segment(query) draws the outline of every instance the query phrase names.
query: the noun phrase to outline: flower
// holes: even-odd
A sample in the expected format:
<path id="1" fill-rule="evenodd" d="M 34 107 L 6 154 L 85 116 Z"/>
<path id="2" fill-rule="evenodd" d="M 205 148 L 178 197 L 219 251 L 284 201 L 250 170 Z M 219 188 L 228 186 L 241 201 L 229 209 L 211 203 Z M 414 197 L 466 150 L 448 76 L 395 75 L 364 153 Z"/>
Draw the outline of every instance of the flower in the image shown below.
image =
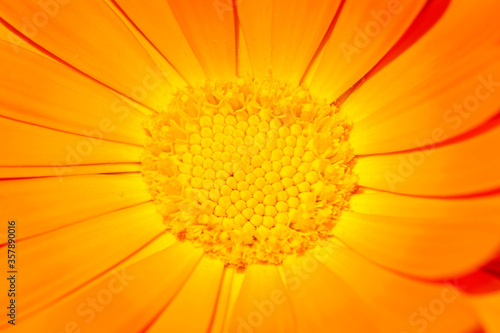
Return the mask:
<path id="1" fill-rule="evenodd" d="M 227 0 L 156 1 L 10 0 L 0 3 L 1 115 L 1 174 L 2 218 L 8 225 L 2 239 L 7 280 L 7 316 L 0 328 L 22 332 L 402 332 L 499 333 L 500 180 L 499 127 L 500 32 L 497 1 L 453 1 Z"/>

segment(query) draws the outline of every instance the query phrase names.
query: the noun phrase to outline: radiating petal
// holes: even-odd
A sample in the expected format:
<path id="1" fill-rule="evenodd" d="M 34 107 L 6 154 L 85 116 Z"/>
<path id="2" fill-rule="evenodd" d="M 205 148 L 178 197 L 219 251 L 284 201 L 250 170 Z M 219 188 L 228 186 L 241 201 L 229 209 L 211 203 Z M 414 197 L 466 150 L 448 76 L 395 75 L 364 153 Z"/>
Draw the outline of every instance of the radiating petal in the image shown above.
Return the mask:
<path id="1" fill-rule="evenodd" d="M 210 259 L 205 255 L 183 287 L 171 302 L 167 304 L 165 309 L 146 332 L 161 333 L 167 332 L 171 333 L 198 332 L 207 332 L 215 307 L 224 269 L 223 263 L 218 259 Z"/>
<path id="2" fill-rule="evenodd" d="M 336 237 L 348 246 L 372 261 L 396 271 L 415 276 L 428 279 L 437 279 L 448 278 L 463 275 L 471 272 L 495 257 L 496 253 L 500 250 L 500 222 L 496 220 L 484 221 L 479 226 L 475 219 L 459 221 L 452 217 L 440 219 L 401 217 L 361 214 L 344 211 L 333 231 Z"/>
<path id="3" fill-rule="evenodd" d="M 177 238 L 170 233 L 164 232 L 158 236 L 148 243 L 138 251 L 124 261 L 118 266 L 121 268 L 126 268 L 151 256 L 162 251 L 175 244 L 179 242 Z"/>
<path id="4" fill-rule="evenodd" d="M 472 296 L 477 295 L 483 295 L 493 293 L 500 291 L 500 275 L 495 272 L 491 269 L 491 262 L 476 271 L 468 275 L 461 277 L 457 279 L 455 284 L 459 287 L 459 289 Z"/>
<path id="5" fill-rule="evenodd" d="M 17 219 L 24 226 L 18 231 L 17 238 L 22 239 L 53 230 L 91 218 L 97 217 L 103 214 L 149 201 L 151 198 L 140 175 L 91 175 L 87 176 L 80 176 L 66 177 L 60 180 L 54 177 L 18 180 L 0 181 L 0 200 L 2 204 L 0 211 L 2 215 Z M 6 239 L 0 239 L 2 245 Z"/>
<path id="6" fill-rule="evenodd" d="M 210 329 L 206 332 L 214 333 L 223 332 L 223 326 L 226 321 L 226 317 L 229 305 L 231 290 L 232 290 L 233 280 L 236 270 L 234 267 L 225 267 L 223 276 L 219 290 L 218 294 L 217 303 L 214 308 L 214 311 Z"/>
<path id="7" fill-rule="evenodd" d="M 279 79 L 298 84 L 303 76 L 309 64 L 329 27 L 336 13 L 341 2 L 340 0 L 318 0 L 314 1 L 304 0 L 293 1 L 281 0 L 274 0 L 272 12 L 272 26 L 271 30 L 272 42 L 272 70 L 273 76 Z"/>
<path id="8" fill-rule="evenodd" d="M 165 57 L 181 75 L 191 84 L 205 80 L 206 77 L 200 64 L 190 47 L 179 26 L 167 1 L 161 0 L 153 0 L 142 2 L 127 0 L 117 0 L 115 1 L 131 20 L 140 30 Z"/>
<path id="9" fill-rule="evenodd" d="M 494 292 L 496 293 L 468 296 L 469 300 L 473 307 L 486 332 L 484 333 L 493 333 L 500 332 L 500 322 L 498 318 L 498 314 L 500 313 L 500 292 Z"/>
<path id="10" fill-rule="evenodd" d="M 216 330 L 217 327 L 221 327 L 223 332 L 228 331 L 233 315 L 236 302 L 242 288 L 243 282 L 245 278 L 246 274 L 246 269 L 236 269 L 232 275 L 228 299 L 226 304 L 220 304 L 224 306 L 218 308 L 215 314 L 215 319 L 220 325 L 214 325 L 211 330 L 212 333 L 221 332 Z M 225 321 L 222 323 L 219 321 L 223 319 Z"/>
<path id="11" fill-rule="evenodd" d="M 54 129 L 97 138 L 141 145 L 146 137 L 141 124 L 144 120 L 144 115 L 127 104 L 108 89 L 64 66 L 53 61 L 22 48 L 14 52 L 8 43 L 0 42 L 0 60 L 2 64 L 2 70 L 0 74 L 0 115 L 22 121 Z"/>
<path id="12" fill-rule="evenodd" d="M 422 198 L 383 192 L 368 193 L 354 194 L 349 201 L 349 207 L 351 211 L 363 214 L 380 215 L 400 217 L 425 218 L 434 218 L 461 221 L 473 220 L 477 223 L 482 222 L 488 222 L 494 220 L 500 216 L 500 194 L 469 198 L 453 199 Z"/>
<path id="13" fill-rule="evenodd" d="M 229 332 L 243 332 L 247 331 L 258 332 L 288 332 L 292 333 L 297 331 L 297 329 L 291 304 L 281 277 L 276 267 L 269 265 L 252 265 L 247 267 L 247 271 L 239 294 L 233 309 L 231 323 L 229 327 Z"/>
<path id="14" fill-rule="evenodd" d="M 226 10 L 220 8 L 219 3 L 222 1 L 214 1 L 194 0 L 189 2 L 182 0 L 167 0 L 182 30 L 194 53 L 197 57 L 207 76 L 211 79 L 234 79 L 236 74 L 235 20 L 233 14 L 232 2 L 228 2 L 228 7 L 222 7 Z"/>
<path id="15" fill-rule="evenodd" d="M 18 53 L 21 49 L 25 49 L 46 57 L 47 59 L 51 59 L 45 54 L 28 43 L 13 32 L 3 24 L 0 17 L 0 40 L 7 42 L 9 46 L 13 52 Z"/>
<path id="16" fill-rule="evenodd" d="M 57 176 L 58 180 L 62 180 L 62 177 L 68 175 L 83 175 L 106 174 L 137 173 L 140 169 L 140 163 L 115 163 L 111 164 L 106 164 L 87 165 L 71 166 L 55 166 L 51 167 L 37 166 L 32 167 L 26 166 L 12 166 L 8 167 L 0 166 L 0 178 L 3 179 L 41 177 L 50 177 Z"/>
<path id="17" fill-rule="evenodd" d="M 21 33 L 65 63 L 96 79 L 106 85 L 151 107 L 156 107 L 169 85 L 166 77 L 162 72 L 167 69 L 158 67 L 131 32 L 107 4 L 103 1 L 83 1 L 85 0 L 47 2 L 7 0 L 0 3 L 0 16 Z"/>
<path id="18" fill-rule="evenodd" d="M 89 137 L 67 133 L 0 117 L 0 137 L 3 142 L 9 142 L 0 146 L 0 165 L 5 166 L 49 166 L 61 168 L 74 165 L 104 163 L 127 162 L 138 162 L 143 149 L 139 146 L 135 146 L 103 140 L 96 137 Z"/>
<path id="19" fill-rule="evenodd" d="M 452 196 L 477 193 L 489 191 L 500 187 L 500 177 L 497 176 L 500 169 L 500 154 L 491 153 L 497 149 L 495 145 L 500 141 L 500 126 L 497 126 L 472 138 L 437 148 L 422 150 L 416 150 L 411 152 L 359 157 L 353 170 L 360 177 L 359 185 L 381 190 L 414 195 L 441 196 Z"/>
<path id="20" fill-rule="evenodd" d="M 284 263 L 284 274 L 286 283 L 296 316 L 297 323 L 303 332 L 316 332 L 320 333 L 339 332 L 379 332 L 366 315 L 367 307 L 346 283 L 333 273 L 322 263 L 310 254 L 296 258 L 288 258 Z"/>
<path id="21" fill-rule="evenodd" d="M 374 265 L 341 244 L 338 240 L 333 240 L 328 246 L 314 251 L 317 259 L 321 261 L 333 272 L 343 279 L 370 308 L 368 315 L 377 326 L 381 332 L 411 332 L 458 333 L 471 332 L 478 324 L 472 310 L 462 292 L 455 287 L 455 280 L 451 280 L 441 284 L 433 284 L 415 280 L 398 275 Z"/>
<path id="22" fill-rule="evenodd" d="M 255 77 L 262 78 L 269 76 L 271 69 L 271 55 L 272 17 L 273 1 L 267 0 L 256 0 L 252 1 L 236 1 L 238 19 L 243 33 L 243 37 L 247 46 L 250 60 Z"/>
<path id="23" fill-rule="evenodd" d="M 148 55 L 156 66 L 157 74 L 160 74 L 167 79 L 164 83 L 165 83 L 161 88 L 167 89 L 167 84 L 171 85 L 173 89 L 186 87 L 188 83 L 152 43 L 137 26 L 116 3 L 114 0 L 103 0 L 112 10 L 119 19 L 127 28 L 138 41 Z M 163 107 L 162 102 L 164 102 L 164 94 L 160 94 L 158 99 L 155 100 L 153 107 L 160 111 Z M 150 90 L 155 90 L 159 88 L 155 87 Z"/>
<path id="24" fill-rule="evenodd" d="M 19 269 L 23 275 L 22 283 L 18 283 L 18 293 L 23 296 L 21 301 L 23 310 L 20 319 L 38 309 L 42 308 L 110 268 L 129 256 L 150 241 L 164 230 L 162 221 L 152 204 L 146 204 L 117 211 L 77 224 L 18 243 L 18 248 L 22 250 L 22 270 L 20 265 Z M 19 219 L 18 223 L 19 229 L 23 229 L 23 221 Z"/>
<path id="25" fill-rule="evenodd" d="M 349 138 L 356 154 L 371 154 L 401 151 L 421 146 L 420 142 L 429 141 L 440 142 L 466 132 L 480 125 L 496 114 L 500 106 L 500 63 L 498 59 L 500 55 L 500 31 L 496 14 L 500 8 L 498 1 L 491 0 L 475 3 L 465 0 L 452 1 L 442 17 L 431 30 L 391 63 L 370 78 L 353 93 L 343 105 L 345 111 L 355 123 Z"/>
<path id="26" fill-rule="evenodd" d="M 240 25 L 238 30 L 237 43 L 237 54 L 236 58 L 237 72 L 238 77 L 249 80 L 249 79 L 253 78 L 253 72 L 252 67 L 249 56 L 249 50 Z"/>
<path id="27" fill-rule="evenodd" d="M 313 75 L 309 75 L 306 84 L 310 86 L 311 92 L 328 99 L 331 103 L 340 96 L 367 73 L 381 59 L 403 34 L 423 7 L 425 0 L 414 1 L 408 0 L 401 1 L 357 0 L 347 0 L 343 5 L 339 16 L 332 33 L 325 44 L 322 56 L 315 61 L 319 62 Z"/>
<path id="28" fill-rule="evenodd" d="M 15 329 L 25 332 L 60 332 L 66 330 L 80 329 L 91 332 L 137 332 L 146 327 L 156 314 L 172 299 L 188 278 L 201 258 L 202 250 L 193 248 L 189 243 L 177 243 L 127 267 L 119 266 L 94 280 L 65 297 L 61 300 L 16 325 Z"/>

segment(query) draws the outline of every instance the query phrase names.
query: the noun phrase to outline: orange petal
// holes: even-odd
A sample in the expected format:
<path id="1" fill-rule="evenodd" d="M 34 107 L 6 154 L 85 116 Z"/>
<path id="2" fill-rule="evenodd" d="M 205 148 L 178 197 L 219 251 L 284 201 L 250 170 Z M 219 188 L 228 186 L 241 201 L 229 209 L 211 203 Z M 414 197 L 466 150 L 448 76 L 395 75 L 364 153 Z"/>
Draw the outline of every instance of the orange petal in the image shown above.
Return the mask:
<path id="1" fill-rule="evenodd" d="M 310 254 L 296 258 L 288 258 L 283 265 L 286 283 L 296 316 L 297 324 L 304 332 L 378 332 L 366 314 L 367 307 L 347 284 L 314 257 Z"/>
<path id="2" fill-rule="evenodd" d="M 45 331 L 58 332 L 78 329 L 91 332 L 137 332 L 147 327 L 151 321 L 160 311 L 172 299 L 188 278 L 202 256 L 202 250 L 193 248 L 189 243 L 178 243 L 125 268 L 124 264 L 101 276 L 70 294 L 61 300 L 19 323 L 16 328 L 23 332 L 36 332 Z"/>
<path id="3" fill-rule="evenodd" d="M 205 80 L 206 77 L 200 64 L 196 58 L 181 30 L 167 1 L 155 0 L 144 2 L 140 2 L 128 0 L 117 0 L 115 1 L 131 20 L 165 57 L 180 74 L 191 84 Z"/>
<path id="4" fill-rule="evenodd" d="M 177 332 L 181 333 L 188 332 L 206 332 L 209 327 L 215 307 L 224 269 L 223 263 L 218 259 L 211 259 L 206 256 L 204 256 L 188 280 L 179 292 L 158 318 L 147 331 L 152 333 Z M 196 298 L 196 302 L 192 301 Z"/>
<path id="5" fill-rule="evenodd" d="M 16 166 L 6 167 L 0 166 L 0 178 L 4 179 L 38 177 L 51 177 L 55 175 L 60 181 L 62 176 L 69 175 L 83 175 L 106 174 L 135 173 L 140 171 L 140 163 L 114 163 L 112 164 L 107 164 L 85 165 L 75 166 L 33 167 Z"/>
<path id="6" fill-rule="evenodd" d="M 413 21 L 422 8 L 426 0 L 413 1 L 409 0 L 394 1 L 364 0 L 362 1 L 346 1 L 342 7 L 341 11 L 332 33 L 324 45 L 323 55 L 315 61 L 319 63 L 313 75 L 309 74 L 305 83 L 310 86 L 311 92 L 320 96 L 324 97 L 333 102 L 373 68 L 376 63 L 381 59 L 403 34 Z"/>
<path id="7" fill-rule="evenodd" d="M 242 35 L 248 48 L 248 52 L 254 75 L 258 78 L 264 78 L 270 75 L 271 67 L 271 45 L 272 17 L 273 1 L 265 0 L 255 0 L 253 1 L 237 1 L 236 3 L 238 20 L 241 26 Z"/>
<path id="8" fill-rule="evenodd" d="M 134 253 L 131 257 L 127 258 L 124 262 L 120 263 L 120 268 L 126 268 L 168 248 L 169 247 L 177 244 L 179 241 L 176 237 L 166 231 L 158 236 L 148 243 L 138 251 Z"/>
<path id="9" fill-rule="evenodd" d="M 7 42 L 12 51 L 18 53 L 21 49 L 25 49 L 46 57 L 47 59 L 51 59 L 48 56 L 44 55 L 44 53 L 34 47 L 17 35 L 4 25 L 4 21 L 0 18 L 0 40 Z"/>
<path id="10" fill-rule="evenodd" d="M 162 74 L 169 81 L 164 83 L 169 83 L 173 88 L 182 88 L 188 85 L 186 81 L 172 65 L 151 42 L 136 25 L 116 3 L 115 0 L 104 0 L 105 3 L 112 9 L 114 13 L 119 19 L 139 42 L 139 43 L 152 60 L 156 67 L 157 72 Z M 156 100 L 155 106 L 157 110 L 161 110 L 164 106 L 160 103 L 164 103 L 165 96 L 159 95 L 159 99 Z M 162 88 L 166 88 L 165 84 Z M 153 88 L 154 90 L 158 88 Z"/>
<path id="11" fill-rule="evenodd" d="M 474 309 L 478 317 L 482 324 L 485 333 L 493 333 L 500 332 L 500 322 L 498 318 L 498 314 L 500 313 L 500 292 L 495 292 L 495 293 L 479 295 L 469 296 L 468 298 Z"/>
<path id="12" fill-rule="evenodd" d="M 52 177 L 33 179 L 0 181 L 0 199 L 3 204 L 0 210 L 3 216 L 16 217 L 24 227 L 19 230 L 17 237 L 22 239 L 53 230 L 110 212 L 142 203 L 152 200 L 140 175 L 92 175 L 90 176 L 82 176 L 66 177 L 60 180 Z M 4 243 L 5 239 L 1 239 L 0 243 Z"/>
<path id="13" fill-rule="evenodd" d="M 426 198 L 415 197 L 383 192 L 368 193 L 354 194 L 349 201 L 349 206 L 350 210 L 356 213 L 376 215 L 382 215 L 400 217 L 425 218 L 452 219 L 459 221 L 475 220 L 476 223 L 493 221 L 500 216 L 500 195 L 481 196 L 477 197 L 460 199 L 448 199 Z"/>
<path id="14" fill-rule="evenodd" d="M 464 297 L 463 293 L 455 287 L 453 279 L 442 284 L 432 284 L 407 278 L 393 273 L 374 265 L 341 244 L 336 239 L 329 246 L 315 250 L 316 258 L 321 261 L 333 272 L 343 279 L 370 308 L 368 315 L 381 332 L 411 332 L 458 333 L 471 332 L 478 324 L 471 308 Z"/>
<path id="15" fill-rule="evenodd" d="M 21 319 L 30 313 L 43 308 L 55 300 L 97 276 L 104 271 L 112 267 L 136 251 L 150 241 L 164 230 L 161 218 L 156 212 L 153 204 L 147 204 L 121 210 L 100 216 L 96 218 L 27 240 L 18 243 L 18 248 L 22 248 L 23 254 L 22 271 L 24 276 L 23 282 L 18 284 L 19 294 L 25 295 L 22 300 L 23 310 Z M 18 219 L 19 229 L 22 230 L 23 220 Z M 42 253 L 43 259 L 39 260 Z"/>
<path id="16" fill-rule="evenodd" d="M 144 115 L 127 104 L 108 89 L 66 67 L 46 58 L 21 48 L 15 52 L 8 43 L 0 42 L 0 60 L 4 66 L 0 75 L 0 115 L 30 123 L 63 131 L 120 142 L 136 144 L 142 144 L 145 137 L 141 124 L 144 120 Z"/>
<path id="17" fill-rule="evenodd" d="M 473 271 L 494 258 L 500 247 L 500 222 L 495 220 L 485 221 L 479 227 L 475 219 L 463 221 L 458 221 L 452 217 L 439 219 L 384 216 L 343 212 L 341 217 L 334 229 L 335 236 L 348 246 L 367 258 L 381 265 L 396 271 L 415 276 L 428 279 L 442 279 L 457 276 L 464 275 Z"/>
<path id="18" fill-rule="evenodd" d="M 108 86 L 145 104 L 154 107 L 165 93 L 169 85 L 166 77 L 126 26 L 105 2 L 74 1 L 46 2 L 7 0 L 0 3 L 0 16 L 21 33 L 66 64 L 79 70 Z"/>
<path id="19" fill-rule="evenodd" d="M 434 149 L 420 150 L 404 153 L 362 157 L 358 158 L 353 171 L 359 175 L 359 185 L 382 190 L 406 194 L 434 196 L 451 196 L 485 192 L 500 187 L 500 179 L 497 174 L 500 169 L 500 154 L 491 153 L 497 149 L 494 145 L 500 141 L 500 125 L 471 138 Z"/>
<path id="20" fill-rule="evenodd" d="M 197 57 L 207 76 L 211 79 L 234 79 L 236 75 L 235 21 L 233 14 L 232 2 L 224 2 L 225 6 L 220 6 L 221 1 L 216 1 L 194 0 L 189 2 L 182 0 L 167 0 L 182 30 L 194 53 Z"/>
<path id="21" fill-rule="evenodd" d="M 247 267 L 247 271 L 239 294 L 233 309 L 231 323 L 229 327 L 229 332 L 243 332 L 247 331 L 258 332 L 296 332 L 296 327 L 290 302 L 283 282 L 275 266 L 267 265 L 252 265 Z"/>
<path id="22" fill-rule="evenodd" d="M 253 78 L 253 74 L 252 67 L 249 56 L 249 50 L 240 25 L 238 30 L 237 43 L 237 55 L 236 59 L 237 63 L 237 73 L 238 77 L 243 78 L 248 80 Z"/>
<path id="23" fill-rule="evenodd" d="M 2 140 L 10 143 L 0 147 L 0 165 L 5 166 L 51 166 L 57 168 L 63 168 L 74 165 L 103 163 L 126 162 L 138 162 L 143 149 L 142 147 L 102 140 L 99 136 L 89 137 L 67 133 L 8 119 L 0 116 L 0 131 Z M 111 121 L 106 126 L 113 125 Z"/>
<path id="24" fill-rule="evenodd" d="M 500 8 L 498 1 L 485 1 L 480 3 L 472 3 L 468 1 L 452 1 L 439 22 L 425 35 L 391 63 L 371 77 L 349 97 L 342 107 L 355 123 L 350 138 L 355 154 L 370 154 L 400 151 L 419 147 L 423 141 L 440 142 L 468 131 L 485 122 L 497 112 L 500 105 L 500 92 L 498 79 L 500 75 L 500 46 L 498 42 L 500 31 L 496 14 Z"/>
<path id="25" fill-rule="evenodd" d="M 285 0 L 274 0 L 272 12 L 272 29 L 270 33 L 272 37 L 272 72 L 275 77 L 282 80 L 298 84 L 317 50 L 335 15 L 341 2 L 340 0 L 317 0 L 313 2 L 306 0 L 291 1 Z"/>

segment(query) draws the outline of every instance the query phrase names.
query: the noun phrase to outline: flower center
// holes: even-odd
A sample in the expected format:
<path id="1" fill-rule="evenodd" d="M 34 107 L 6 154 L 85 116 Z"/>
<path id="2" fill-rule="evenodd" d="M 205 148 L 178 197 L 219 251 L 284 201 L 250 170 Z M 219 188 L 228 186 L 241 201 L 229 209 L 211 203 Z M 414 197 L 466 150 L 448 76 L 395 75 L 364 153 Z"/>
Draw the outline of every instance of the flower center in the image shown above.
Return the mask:
<path id="1" fill-rule="evenodd" d="M 179 90 L 171 95 L 164 111 L 155 114 L 145 123 L 148 139 L 143 160 L 143 174 L 167 229 L 180 239 L 187 239 L 230 265 L 241 266 L 254 263 L 280 264 L 286 255 L 301 252 L 332 236 L 332 231 L 341 211 L 347 207 L 349 197 L 355 187 L 355 177 L 351 173 L 353 155 L 347 141 L 350 125 L 336 107 L 313 97 L 303 88 L 290 86 L 271 79 L 260 81 L 245 81 L 210 83 L 202 87 Z"/>

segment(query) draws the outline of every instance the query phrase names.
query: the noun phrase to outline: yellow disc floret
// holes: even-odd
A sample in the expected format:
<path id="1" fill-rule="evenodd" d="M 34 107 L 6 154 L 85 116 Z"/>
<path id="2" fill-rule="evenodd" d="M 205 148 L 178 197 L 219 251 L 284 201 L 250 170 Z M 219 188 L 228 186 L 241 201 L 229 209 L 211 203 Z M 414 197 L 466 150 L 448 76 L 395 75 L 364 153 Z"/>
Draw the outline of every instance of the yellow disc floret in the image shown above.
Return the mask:
<path id="1" fill-rule="evenodd" d="M 287 254 L 298 253 L 314 247 L 319 241 L 329 238 L 341 211 L 347 207 L 348 200 L 355 187 L 355 177 L 351 173 L 353 156 L 347 140 L 350 125 L 334 106 L 313 97 L 303 88 L 290 86 L 268 79 L 263 81 L 242 81 L 217 83 L 178 91 L 172 95 L 164 110 L 153 115 L 145 124 L 148 140 L 143 160 L 143 174 L 168 231 L 182 239 L 186 239 L 230 265 L 243 266 L 253 263 L 281 263 Z"/>

